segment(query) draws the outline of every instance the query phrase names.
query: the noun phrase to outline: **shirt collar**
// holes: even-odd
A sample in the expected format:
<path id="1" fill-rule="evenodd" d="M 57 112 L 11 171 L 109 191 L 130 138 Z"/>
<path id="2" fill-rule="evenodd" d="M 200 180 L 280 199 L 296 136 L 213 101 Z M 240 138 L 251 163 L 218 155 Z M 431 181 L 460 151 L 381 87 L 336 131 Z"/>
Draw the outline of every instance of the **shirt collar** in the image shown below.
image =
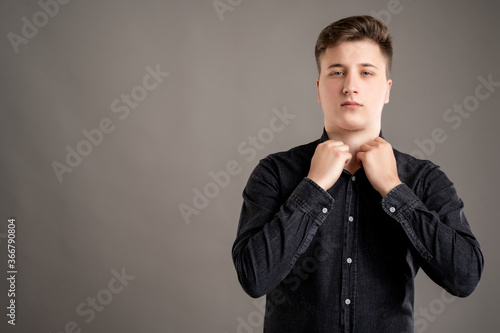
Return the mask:
<path id="1" fill-rule="evenodd" d="M 323 133 L 320 139 L 320 143 L 324 142 L 328 140 L 329 140 L 328 136 L 326 132 L 326 130 L 324 127 L 323 132 Z M 380 130 L 379 137 L 383 138 L 384 139 L 382 132 L 382 130 Z"/>

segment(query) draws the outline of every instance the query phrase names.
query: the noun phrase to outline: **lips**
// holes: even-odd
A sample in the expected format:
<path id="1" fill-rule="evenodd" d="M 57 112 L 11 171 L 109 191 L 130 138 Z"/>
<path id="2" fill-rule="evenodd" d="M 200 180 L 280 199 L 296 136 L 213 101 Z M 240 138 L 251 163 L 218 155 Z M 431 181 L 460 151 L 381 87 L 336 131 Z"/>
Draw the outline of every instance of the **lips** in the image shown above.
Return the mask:
<path id="1" fill-rule="evenodd" d="M 341 106 L 348 109 L 355 109 L 361 106 L 362 105 L 354 101 L 347 101 L 343 103 L 342 102 Z"/>
<path id="2" fill-rule="evenodd" d="M 362 105 L 354 101 L 347 101 L 343 103 L 342 102 L 342 106 L 349 105 L 357 105 L 359 106 Z"/>

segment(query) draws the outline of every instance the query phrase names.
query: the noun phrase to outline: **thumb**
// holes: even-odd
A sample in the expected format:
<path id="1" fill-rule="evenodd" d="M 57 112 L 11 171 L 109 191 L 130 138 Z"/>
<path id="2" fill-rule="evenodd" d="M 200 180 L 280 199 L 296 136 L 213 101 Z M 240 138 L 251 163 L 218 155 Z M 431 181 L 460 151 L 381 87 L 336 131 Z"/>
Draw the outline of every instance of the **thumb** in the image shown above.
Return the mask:
<path id="1" fill-rule="evenodd" d="M 364 152 L 359 152 L 356 154 L 356 158 L 359 163 L 362 163 L 365 157 L 366 153 Z"/>
<path id="2" fill-rule="evenodd" d="M 348 153 L 348 155 L 345 161 L 345 165 L 348 165 L 350 162 L 352 158 L 352 154 L 350 153 Z"/>

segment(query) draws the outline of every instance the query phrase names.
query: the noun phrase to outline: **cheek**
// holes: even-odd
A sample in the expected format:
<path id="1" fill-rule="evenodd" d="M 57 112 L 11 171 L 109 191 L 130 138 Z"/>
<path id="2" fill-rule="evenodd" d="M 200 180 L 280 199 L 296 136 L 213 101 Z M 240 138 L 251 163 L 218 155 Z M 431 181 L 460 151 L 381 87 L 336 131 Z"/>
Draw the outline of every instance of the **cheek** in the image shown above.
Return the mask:
<path id="1" fill-rule="evenodd" d="M 338 90 L 338 84 L 337 84 L 334 82 L 328 82 L 320 86 L 320 93 L 324 98 L 333 97 L 337 96 Z"/>
<path id="2" fill-rule="evenodd" d="M 384 87 L 381 88 L 379 85 L 378 87 L 373 89 L 372 91 L 374 92 L 373 96 L 373 100 L 377 102 L 379 104 L 385 104 L 386 97 L 387 93 L 387 89 Z"/>

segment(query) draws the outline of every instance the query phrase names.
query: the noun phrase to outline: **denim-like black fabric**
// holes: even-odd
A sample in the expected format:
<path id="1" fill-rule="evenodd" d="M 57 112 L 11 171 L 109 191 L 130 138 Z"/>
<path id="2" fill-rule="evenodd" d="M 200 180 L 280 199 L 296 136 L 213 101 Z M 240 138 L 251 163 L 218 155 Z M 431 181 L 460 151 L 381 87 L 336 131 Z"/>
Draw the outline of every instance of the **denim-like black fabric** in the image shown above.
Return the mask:
<path id="1" fill-rule="evenodd" d="M 243 203 L 237 235 L 232 254 L 239 280 L 244 290 L 252 297 L 266 296 L 266 313 L 263 332 L 306 332 L 413 333 L 414 278 L 420 266 L 433 281 L 455 296 L 465 297 L 472 293 L 479 282 L 484 263 L 482 253 L 463 212 L 463 204 L 453 184 L 438 166 L 429 161 L 419 160 L 394 149 L 400 179 L 403 183 L 395 188 L 384 198 L 372 187 L 361 167 L 353 176 L 345 170 L 333 187 L 325 191 L 310 179 L 306 178 L 316 146 L 328 139 L 325 130 L 321 139 L 283 152 L 270 155 L 261 161 L 251 175 L 243 194 Z"/>

